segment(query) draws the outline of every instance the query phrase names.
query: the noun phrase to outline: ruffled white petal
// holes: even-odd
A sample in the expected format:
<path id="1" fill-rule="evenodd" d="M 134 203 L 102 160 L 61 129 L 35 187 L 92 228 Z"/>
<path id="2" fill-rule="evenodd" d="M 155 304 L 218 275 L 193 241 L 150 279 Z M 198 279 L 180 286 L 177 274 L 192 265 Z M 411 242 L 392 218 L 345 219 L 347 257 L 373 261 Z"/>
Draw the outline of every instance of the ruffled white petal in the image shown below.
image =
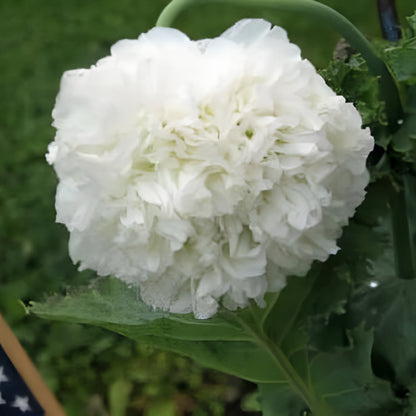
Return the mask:
<path id="1" fill-rule="evenodd" d="M 176 29 L 155 28 L 135 40 L 120 40 L 111 49 L 111 54 L 89 69 L 68 71 L 64 74 L 53 114 L 56 137 L 49 147 L 48 162 L 54 166 L 60 181 L 56 197 L 57 221 L 64 223 L 70 231 L 70 256 L 82 269 L 92 268 L 102 275 L 114 275 L 130 284 L 139 286 L 142 299 L 150 305 L 177 313 L 193 312 L 197 318 L 206 318 L 215 314 L 219 301 L 228 308 L 245 307 L 251 298 L 261 304 L 265 292 L 282 290 L 288 275 L 304 275 L 314 260 L 324 261 L 338 250 L 336 243 L 342 229 L 363 199 L 369 178 L 365 165 L 366 159 L 374 144 L 369 130 L 361 130 L 361 118 L 356 109 L 330 89 L 309 62 L 301 58 L 299 48 L 289 42 L 285 30 L 259 19 L 247 19 L 239 22 L 218 38 L 193 41 Z"/>

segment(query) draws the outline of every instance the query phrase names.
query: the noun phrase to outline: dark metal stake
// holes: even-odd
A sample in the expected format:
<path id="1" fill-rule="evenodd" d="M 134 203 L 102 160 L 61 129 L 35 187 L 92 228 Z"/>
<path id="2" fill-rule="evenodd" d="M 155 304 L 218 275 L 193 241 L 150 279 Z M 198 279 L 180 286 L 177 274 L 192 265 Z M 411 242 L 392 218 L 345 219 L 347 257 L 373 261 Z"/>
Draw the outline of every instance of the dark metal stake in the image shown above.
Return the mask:
<path id="1" fill-rule="evenodd" d="M 377 0 L 380 23 L 383 37 L 384 38 L 390 41 L 398 41 L 401 37 L 401 31 L 396 8 L 396 0 Z"/>

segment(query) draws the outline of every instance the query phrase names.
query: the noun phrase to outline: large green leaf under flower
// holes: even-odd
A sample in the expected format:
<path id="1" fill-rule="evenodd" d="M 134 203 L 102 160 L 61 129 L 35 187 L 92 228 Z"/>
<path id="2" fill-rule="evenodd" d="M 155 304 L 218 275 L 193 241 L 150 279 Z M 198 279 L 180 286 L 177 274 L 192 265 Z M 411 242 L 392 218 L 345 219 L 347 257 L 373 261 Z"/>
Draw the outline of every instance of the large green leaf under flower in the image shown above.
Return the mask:
<path id="1" fill-rule="evenodd" d="M 175 315 L 153 310 L 139 299 L 138 292 L 117 279 L 108 278 L 97 281 L 92 287 L 85 288 L 64 297 L 53 297 L 44 303 L 33 303 L 30 311 L 43 318 L 96 325 L 119 333 L 137 341 L 190 356 L 207 366 L 257 382 L 279 382 L 285 380 L 271 359 L 254 343 L 253 339 L 235 319 L 230 318 L 231 314 L 220 314 L 208 320 L 198 320 L 189 315 Z"/>
<path id="2" fill-rule="evenodd" d="M 346 404 L 359 400 L 360 407 L 368 399 L 365 409 L 374 409 L 393 401 L 387 384 L 375 379 L 371 371 L 370 356 L 372 333 L 358 330 L 351 334 L 351 342 L 336 353 L 318 353 L 309 347 L 306 334 L 298 325 L 305 308 L 313 308 L 314 298 L 323 301 L 331 295 L 321 291 L 323 275 L 316 267 L 306 278 L 290 278 L 287 286 L 279 295 L 269 296 L 267 307 L 263 309 L 253 305 L 246 310 L 234 313 L 223 311 L 209 320 L 197 320 L 191 316 L 175 315 L 153 310 L 139 300 L 136 290 L 115 279 L 98 280 L 93 286 L 61 297 L 55 296 L 42 303 L 33 303 L 30 310 L 40 317 L 96 325 L 116 332 L 142 343 L 186 355 L 205 365 L 261 384 L 261 394 L 273 391 L 280 398 L 281 414 L 295 415 L 293 409 L 310 408 L 320 415 L 335 415 L 340 410 L 352 410 Z M 334 311 L 340 310 L 340 294 L 337 301 L 327 306 Z M 328 410 L 326 402 L 334 404 L 334 410 Z M 270 414 L 265 406 L 264 415 Z M 284 414 L 283 409 L 292 410 Z M 383 398 L 381 405 L 377 398 Z"/>

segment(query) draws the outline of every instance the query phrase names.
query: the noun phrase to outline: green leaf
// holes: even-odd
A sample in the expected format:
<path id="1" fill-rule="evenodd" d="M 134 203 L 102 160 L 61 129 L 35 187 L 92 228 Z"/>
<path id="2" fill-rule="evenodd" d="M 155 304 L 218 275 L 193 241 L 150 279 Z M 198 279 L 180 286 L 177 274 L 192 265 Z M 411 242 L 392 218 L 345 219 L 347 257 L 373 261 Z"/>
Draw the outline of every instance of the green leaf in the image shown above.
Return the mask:
<path id="1" fill-rule="evenodd" d="M 129 287 L 118 279 L 107 278 L 97 280 L 93 286 L 80 289 L 63 297 L 55 296 L 42 303 L 32 303 L 29 311 L 43 318 L 96 325 L 113 331 L 140 342 L 188 356 L 209 367 L 255 382 L 283 382 L 285 378 L 269 355 L 256 343 L 252 333 L 248 333 L 246 328 L 232 318 L 232 314 L 219 312 L 215 317 L 205 320 L 198 320 L 189 315 L 178 315 L 154 310 L 140 300 L 137 290 Z"/>
<path id="2" fill-rule="evenodd" d="M 406 19 L 412 31 L 413 36 L 416 36 L 416 12 L 411 16 L 407 17 Z"/>
<path id="3" fill-rule="evenodd" d="M 391 46 L 384 50 L 384 54 L 389 66 L 393 72 L 396 78 L 399 82 L 403 82 L 409 85 L 416 83 L 416 37 L 415 37 L 401 41 L 397 46 Z"/>
<path id="4" fill-rule="evenodd" d="M 253 342 L 225 341 L 186 341 L 166 338 L 162 336 L 157 337 L 153 336 L 136 336 L 134 329 L 123 328 L 116 331 L 121 334 L 142 343 L 181 354 L 190 357 L 205 366 L 211 368 L 242 378 L 255 383 L 270 382 L 287 382 L 285 377 L 264 349 Z M 116 328 L 107 328 L 109 329 L 116 330 Z"/>
<path id="5" fill-rule="evenodd" d="M 263 416 L 298 416 L 309 415 L 308 410 L 305 405 L 293 391 L 287 385 L 273 384 L 259 384 L 258 388 L 259 390 L 259 398 Z"/>
<path id="6" fill-rule="evenodd" d="M 266 318 L 263 324 L 265 333 L 278 346 L 282 345 L 283 341 L 293 328 L 303 303 L 312 288 L 319 271 L 319 267 L 316 263 L 314 269 L 309 272 L 307 276 L 303 277 L 289 277 L 286 286 L 279 294 L 272 308 Z"/>
<path id="7" fill-rule="evenodd" d="M 385 125 L 386 123 L 384 111 L 385 107 L 383 102 L 379 98 L 379 87 L 378 78 L 371 74 L 363 58 L 359 55 L 354 55 L 345 60 L 335 60 L 330 62 L 327 68 L 321 71 L 321 74 L 332 89 L 337 93 L 344 96 L 348 102 L 352 102 L 358 109 L 362 117 L 364 125 L 369 125 L 377 123 Z"/>
<path id="8" fill-rule="evenodd" d="M 412 299 L 407 294 L 402 292 L 400 297 L 397 297 L 381 321 L 376 333 L 376 339 L 374 351 L 379 363 L 382 359 L 383 365 L 388 365 L 392 370 L 393 381 L 400 386 L 408 386 L 416 380 L 416 355 L 415 350 L 416 336 L 415 325 L 416 311 L 414 307 L 414 298 L 416 291 L 412 290 Z"/>
<path id="9" fill-rule="evenodd" d="M 264 333 L 282 350 L 298 373 L 307 381 L 309 375 L 308 363 L 310 347 L 313 343 L 312 339 L 318 330 L 321 331 L 326 329 L 331 314 L 345 314 L 345 306 L 350 288 L 348 282 L 336 267 L 335 256 L 325 264 L 315 263 L 307 275 L 303 277 L 289 277 L 287 285 L 280 293 L 269 313 L 264 323 Z M 327 335 L 325 337 L 325 347 L 329 347 Z M 311 331 L 313 326 L 318 327 Z M 344 331 L 341 326 L 340 332 Z"/>
<path id="10" fill-rule="evenodd" d="M 330 409 L 329 415 L 379 416 L 402 415 L 404 403 L 394 397 L 389 384 L 374 376 L 371 365 L 371 353 L 373 342 L 373 331 L 366 331 L 361 327 L 349 332 L 350 345 L 335 352 L 327 353 L 319 352 L 310 357 L 310 382 L 318 396 L 325 400 Z M 297 416 L 310 414 L 302 401 L 284 384 L 259 384 L 259 392 L 264 416 Z"/>
<path id="11" fill-rule="evenodd" d="M 332 406 L 341 411 L 346 415 L 390 415 L 389 410 L 401 405 L 395 401 L 388 383 L 375 377 L 372 371 L 371 362 L 371 351 L 373 343 L 373 331 L 365 331 L 362 327 L 349 331 L 350 347 L 341 349 L 335 353 L 318 353 L 311 362 L 311 381 L 320 395 Z"/>
<path id="12" fill-rule="evenodd" d="M 375 371 L 381 376 L 388 379 L 394 383 L 407 388 L 416 383 L 416 301 L 416 281 L 396 279 L 388 284 L 382 285 L 375 290 L 366 298 L 361 300 L 357 313 L 365 309 L 371 309 L 374 315 L 379 317 L 378 321 L 373 323 L 375 327 L 374 358 Z"/>
<path id="13" fill-rule="evenodd" d="M 332 269 L 337 271 L 339 276 L 350 283 L 350 291 L 357 293 L 366 292 L 376 285 L 384 281 L 388 281 L 395 276 L 395 261 L 393 249 L 393 240 L 390 199 L 390 192 L 392 185 L 389 179 L 384 178 L 369 185 L 366 197 L 363 203 L 358 209 L 354 218 L 344 232 L 339 242 L 340 252 L 331 260 L 334 264 Z M 354 323 L 355 327 L 362 321 Z M 365 317 L 365 313 L 361 318 Z"/>
<path id="14" fill-rule="evenodd" d="M 104 278 L 96 281 L 91 285 L 69 293 L 64 297 L 58 296 L 50 297 L 45 303 L 32 302 L 30 308 L 31 312 L 43 318 L 69 322 L 89 324 L 110 328 L 119 327 L 134 327 L 136 336 L 145 335 L 161 335 L 177 339 L 220 340 L 245 340 L 249 339 L 239 324 L 233 322 L 225 315 L 218 314 L 215 318 L 207 320 L 198 320 L 189 315 L 176 315 L 153 309 L 140 300 L 139 293 L 136 288 L 130 288 L 124 283 L 118 279 L 112 278 Z"/>

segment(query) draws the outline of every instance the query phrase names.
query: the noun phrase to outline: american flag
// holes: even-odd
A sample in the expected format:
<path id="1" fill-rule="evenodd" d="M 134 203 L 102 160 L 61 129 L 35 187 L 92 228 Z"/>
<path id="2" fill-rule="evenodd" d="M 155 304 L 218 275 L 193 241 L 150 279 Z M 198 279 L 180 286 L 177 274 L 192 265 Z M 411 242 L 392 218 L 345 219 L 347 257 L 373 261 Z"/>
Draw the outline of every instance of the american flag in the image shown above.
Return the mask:
<path id="1" fill-rule="evenodd" d="M 0 346 L 0 416 L 44 416 L 45 412 L 40 405 L 14 366 L 1 345 Z"/>

